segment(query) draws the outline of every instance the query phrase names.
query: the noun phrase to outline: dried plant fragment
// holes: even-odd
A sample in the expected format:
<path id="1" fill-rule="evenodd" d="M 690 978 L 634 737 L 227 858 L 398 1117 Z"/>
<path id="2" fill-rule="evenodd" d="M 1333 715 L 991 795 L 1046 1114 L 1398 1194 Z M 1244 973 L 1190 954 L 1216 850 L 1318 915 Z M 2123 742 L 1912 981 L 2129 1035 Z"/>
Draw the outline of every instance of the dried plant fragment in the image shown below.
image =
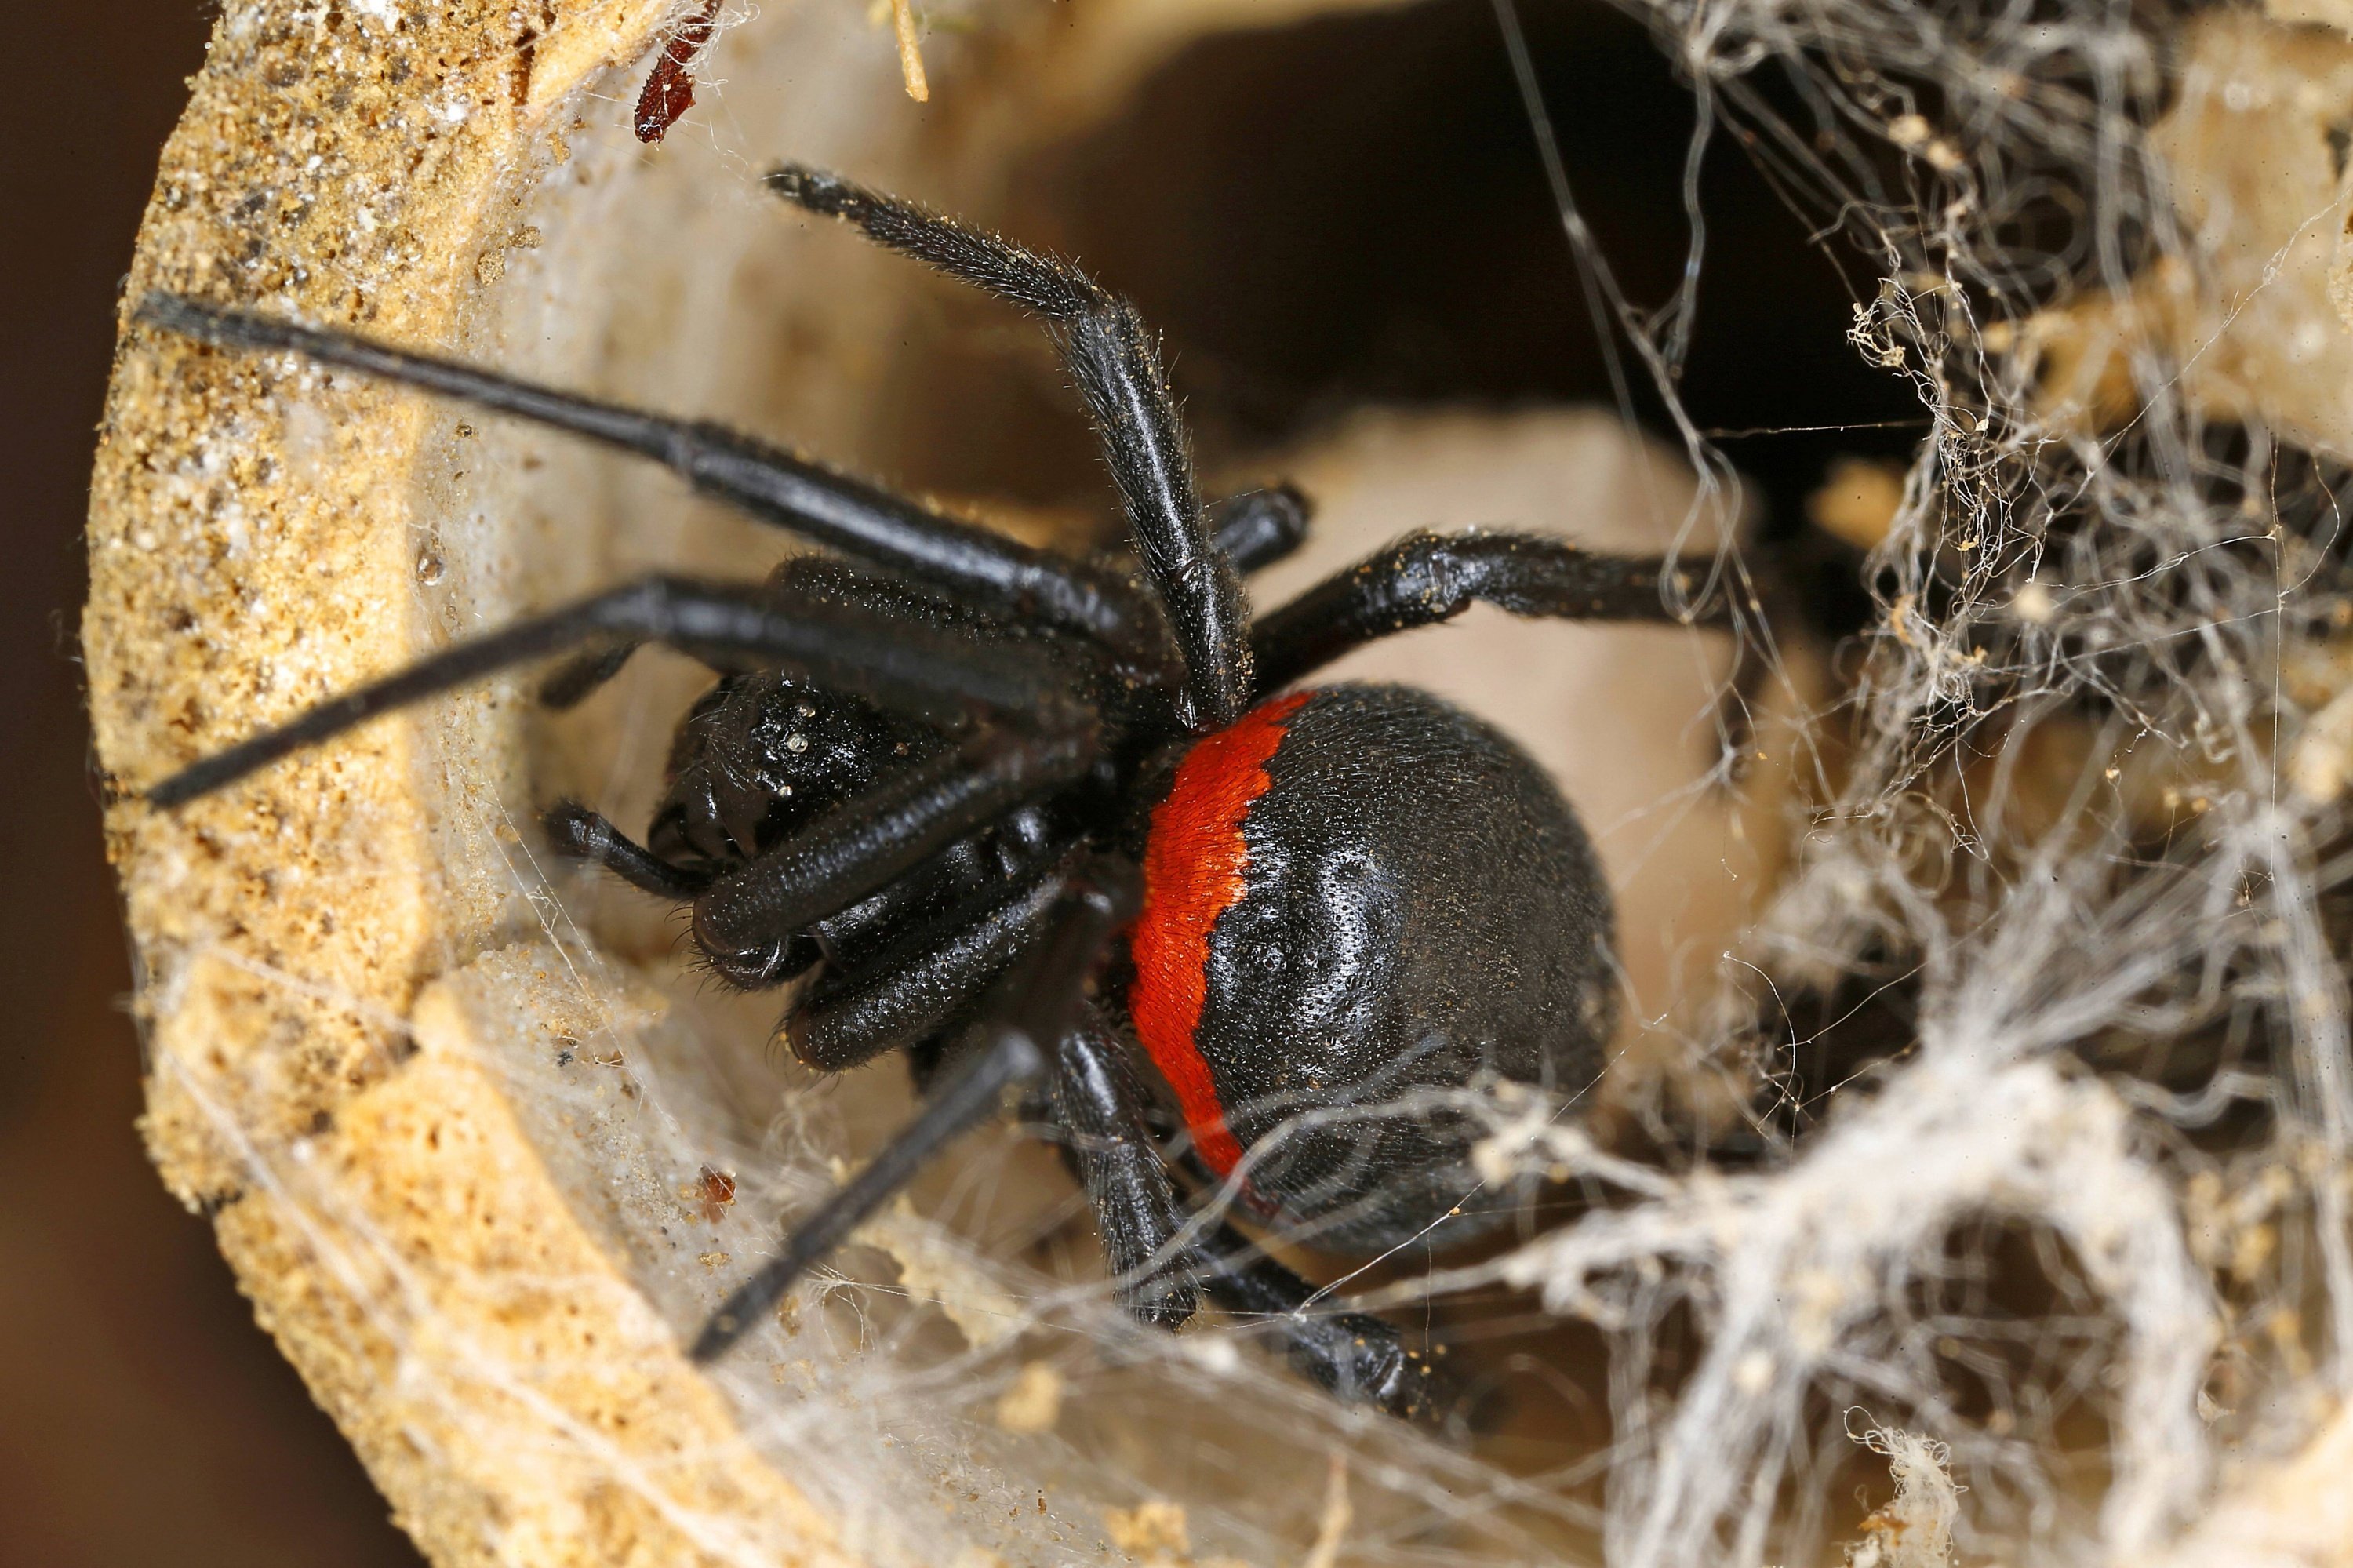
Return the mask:
<path id="1" fill-rule="evenodd" d="M 670 128 L 695 104 L 695 92 L 690 69 L 713 35 L 720 0 L 707 0 L 702 8 L 680 23 L 664 41 L 659 58 L 645 82 L 636 105 L 633 122 L 635 133 L 639 142 L 650 144 L 661 142 Z"/>

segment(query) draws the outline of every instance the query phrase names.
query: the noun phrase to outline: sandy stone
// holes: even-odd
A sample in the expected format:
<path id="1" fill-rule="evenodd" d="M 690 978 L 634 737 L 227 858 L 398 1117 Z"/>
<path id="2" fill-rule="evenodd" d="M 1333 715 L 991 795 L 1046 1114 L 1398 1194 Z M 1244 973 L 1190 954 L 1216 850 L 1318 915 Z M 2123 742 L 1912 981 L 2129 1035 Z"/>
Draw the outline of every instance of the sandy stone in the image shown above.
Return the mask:
<path id="1" fill-rule="evenodd" d="M 99 759 L 114 792 L 107 826 L 142 966 L 152 1073 L 145 1137 L 167 1183 L 185 1201 L 214 1210 L 220 1243 L 259 1316 L 366 1462 L 403 1525 L 438 1563 L 661 1563 L 730 1560 L 754 1543 L 773 1562 L 836 1562 L 828 1524 L 738 1435 L 732 1414 L 570 1205 L 474 1051 L 459 992 L 427 981 L 450 963 L 453 928 L 406 726 L 377 727 L 170 816 L 149 810 L 133 793 L 191 759 L 422 648 L 403 498 L 426 416 L 418 401 L 343 381 L 319 397 L 314 371 L 212 353 L 127 326 L 94 471 L 87 649 Z M 661 2 L 229 7 L 180 127 L 165 151 L 125 301 L 164 288 L 429 342 L 452 334 L 480 257 L 518 244 L 506 213 L 582 88 L 640 53 Z M 543 1373 L 526 1388 L 416 1375 L 468 1363 Z"/>

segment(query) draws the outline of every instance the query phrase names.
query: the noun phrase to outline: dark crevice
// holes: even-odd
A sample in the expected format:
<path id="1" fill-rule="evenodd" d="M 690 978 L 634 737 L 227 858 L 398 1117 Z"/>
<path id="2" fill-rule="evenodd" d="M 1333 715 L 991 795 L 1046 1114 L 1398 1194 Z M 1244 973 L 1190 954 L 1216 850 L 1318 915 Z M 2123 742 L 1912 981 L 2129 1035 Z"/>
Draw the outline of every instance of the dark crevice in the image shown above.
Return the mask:
<path id="1" fill-rule="evenodd" d="M 1436 3 L 1207 38 L 1171 58 L 1106 123 L 1033 154 L 1006 183 L 1011 204 L 992 217 L 1009 232 L 1076 256 L 1161 327 L 1207 463 L 1249 454 L 1360 404 L 1611 403 L 1612 384 L 1493 13 L 1484 0 Z M 1818 244 L 1726 129 L 1714 139 L 1697 182 L 1708 239 L 1682 398 L 1698 426 L 1727 434 L 1725 450 L 1760 488 L 1772 530 L 1787 531 L 1836 454 L 1906 454 L 1926 427 L 1910 387 L 1864 362 L 1844 338 L 1863 270 L 1838 239 Z M 1681 192 L 1694 111 L 1694 98 L 1642 26 L 1597 2 L 1525 7 L 1529 42 L 1579 207 L 1632 303 L 1648 312 L 1670 303 L 1683 272 L 1688 235 Z M 1085 434 L 1054 377 L 986 317 L 944 303 L 954 326 L 909 354 L 892 395 L 907 407 L 905 471 L 944 489 L 1100 506 L 1103 486 Z M 1651 430 L 1670 431 L 1662 399 L 1629 355 L 1636 416 Z"/>

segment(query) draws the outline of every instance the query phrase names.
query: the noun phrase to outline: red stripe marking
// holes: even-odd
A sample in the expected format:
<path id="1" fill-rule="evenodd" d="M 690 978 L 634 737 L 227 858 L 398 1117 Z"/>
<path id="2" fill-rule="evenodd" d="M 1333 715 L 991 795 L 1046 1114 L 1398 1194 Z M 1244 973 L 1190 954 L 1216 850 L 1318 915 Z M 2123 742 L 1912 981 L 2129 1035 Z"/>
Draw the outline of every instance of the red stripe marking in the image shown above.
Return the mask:
<path id="1" fill-rule="evenodd" d="M 1241 827 L 1252 804 L 1271 784 L 1264 766 L 1280 747 L 1289 717 L 1314 694 L 1297 693 L 1264 702 L 1229 726 L 1198 741 L 1179 765 L 1168 797 L 1155 810 L 1145 848 L 1144 901 L 1129 939 L 1135 972 L 1129 1006 L 1140 1040 L 1176 1094 L 1198 1150 L 1221 1178 L 1231 1173 L 1243 1153 L 1227 1124 L 1209 1066 L 1199 1052 L 1197 1036 L 1206 995 L 1209 938 L 1218 917 L 1242 895 L 1249 855 Z"/>

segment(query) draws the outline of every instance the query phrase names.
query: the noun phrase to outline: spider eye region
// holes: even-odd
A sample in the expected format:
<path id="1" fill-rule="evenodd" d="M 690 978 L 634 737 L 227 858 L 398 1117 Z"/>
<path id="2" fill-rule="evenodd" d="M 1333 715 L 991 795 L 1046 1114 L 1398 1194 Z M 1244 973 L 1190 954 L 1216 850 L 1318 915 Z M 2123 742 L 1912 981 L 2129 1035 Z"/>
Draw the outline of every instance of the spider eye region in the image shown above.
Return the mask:
<path id="1" fill-rule="evenodd" d="M 705 870 L 723 871 L 744 863 L 833 808 L 874 786 L 883 775 L 882 760 L 929 756 L 941 745 L 938 736 L 914 721 L 892 715 L 853 696 L 810 688 L 771 672 L 726 676 L 703 694 L 681 726 L 670 758 L 666 792 L 656 811 L 649 845 L 659 856 Z"/>
<path id="2" fill-rule="evenodd" d="M 1598 1076 L 1611 1022 L 1609 897 L 1590 844 L 1547 775 L 1499 732 L 1428 694 L 1404 687 L 1341 685 L 1276 698 L 1194 746 L 1154 816 L 1145 854 L 1145 904 L 1130 937 L 1135 976 L 1129 1006 L 1140 1039 L 1175 1093 L 1203 1160 L 1222 1177 L 1242 1165 L 1258 1201 L 1340 1250 L 1391 1246 L 1461 1208 L 1448 1233 L 1460 1237 L 1502 1210 L 1472 1199 L 1471 1123 L 1447 1098 L 1494 1076 L 1574 1091 Z"/>

